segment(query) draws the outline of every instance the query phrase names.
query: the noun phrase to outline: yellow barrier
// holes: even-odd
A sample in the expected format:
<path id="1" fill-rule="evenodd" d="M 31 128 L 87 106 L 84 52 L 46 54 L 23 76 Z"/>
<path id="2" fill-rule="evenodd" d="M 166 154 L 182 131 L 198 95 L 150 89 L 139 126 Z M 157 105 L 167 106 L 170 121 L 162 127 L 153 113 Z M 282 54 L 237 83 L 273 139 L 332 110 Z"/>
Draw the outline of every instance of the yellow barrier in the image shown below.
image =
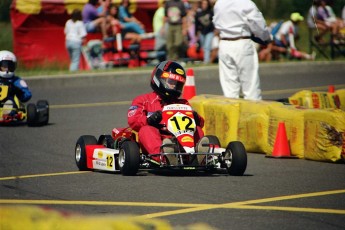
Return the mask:
<path id="1" fill-rule="evenodd" d="M 304 145 L 305 149 L 305 158 L 307 159 L 321 161 L 328 161 L 335 162 L 341 159 L 345 154 L 345 112 L 341 110 L 337 109 L 320 110 L 314 109 L 306 110 L 305 115 L 305 135 L 304 139 L 305 143 Z"/>
<path id="2" fill-rule="evenodd" d="M 289 98 L 289 103 L 307 108 L 319 108 L 323 109 L 328 108 L 335 108 L 345 110 L 345 94 L 344 90 L 338 90 L 335 92 L 315 92 L 308 90 L 303 90 L 301 91 L 296 93 L 290 97 Z"/>
<path id="3" fill-rule="evenodd" d="M 0 229 L 7 230 L 23 230 L 21 229 L 30 230 L 76 230 L 74 229 L 83 230 L 93 230 L 97 229 L 108 230 L 117 230 L 121 229 L 128 230 L 172 230 L 177 229 L 192 230 L 196 229 L 201 230 L 216 230 L 206 224 L 199 223 L 181 227 L 181 226 L 175 228 L 166 221 L 155 219 L 148 219 L 131 216 L 119 215 L 86 216 L 74 213 L 64 212 L 51 209 L 32 206 L 0 206 Z"/>
<path id="4" fill-rule="evenodd" d="M 312 109 L 299 106 L 285 105 L 275 101 L 254 101 L 239 99 L 231 99 L 220 96 L 213 95 L 211 96 L 199 95 L 194 97 L 191 101 L 192 106 L 199 112 L 204 115 L 205 121 L 205 134 L 211 134 L 217 136 L 224 147 L 231 141 L 237 140 L 242 141 L 248 152 L 253 152 L 264 153 L 267 155 L 272 155 L 272 153 L 279 122 L 285 122 L 287 135 L 290 143 L 291 155 L 312 160 L 335 162 L 345 158 L 345 111 L 338 109 Z M 297 97 L 300 104 L 311 106 L 328 107 L 332 106 L 331 101 L 337 102 L 328 98 L 336 95 L 339 101 L 344 105 L 345 99 L 345 91 L 339 90 L 335 93 L 311 93 L 311 91 L 303 91 L 301 95 L 314 95 L 314 100 L 311 96 L 305 97 Z"/>

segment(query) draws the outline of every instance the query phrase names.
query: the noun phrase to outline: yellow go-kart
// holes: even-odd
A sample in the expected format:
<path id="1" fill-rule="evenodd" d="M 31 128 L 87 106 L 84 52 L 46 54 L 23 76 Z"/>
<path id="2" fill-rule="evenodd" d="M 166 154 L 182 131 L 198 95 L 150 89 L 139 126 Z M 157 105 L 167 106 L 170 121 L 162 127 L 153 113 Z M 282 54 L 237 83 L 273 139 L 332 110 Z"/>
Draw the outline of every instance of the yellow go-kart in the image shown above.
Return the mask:
<path id="1" fill-rule="evenodd" d="M 26 122 L 30 126 L 38 126 L 47 125 L 49 120 L 49 105 L 48 101 L 44 100 L 38 100 L 36 104 L 30 103 L 26 106 L 22 103 L 19 100 L 16 96 L 12 97 L 8 96 L 9 87 L 6 85 L 0 85 L 0 124 L 3 125 L 17 123 L 21 123 Z"/>

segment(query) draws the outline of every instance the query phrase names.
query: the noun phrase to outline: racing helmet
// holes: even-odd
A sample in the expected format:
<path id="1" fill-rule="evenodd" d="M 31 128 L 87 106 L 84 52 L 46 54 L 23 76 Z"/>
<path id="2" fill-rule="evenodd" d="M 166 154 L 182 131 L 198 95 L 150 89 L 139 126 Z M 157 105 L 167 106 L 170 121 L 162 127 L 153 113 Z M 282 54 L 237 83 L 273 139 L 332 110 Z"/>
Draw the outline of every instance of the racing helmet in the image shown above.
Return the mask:
<path id="1" fill-rule="evenodd" d="M 152 72 L 151 77 L 151 86 L 154 91 L 161 96 L 164 100 L 168 101 L 172 99 L 176 99 L 180 97 L 186 80 L 186 74 L 184 69 L 181 65 L 176 62 L 172 61 L 163 61 L 156 66 Z"/>
<path id="2" fill-rule="evenodd" d="M 17 62 L 16 56 L 11 52 L 10 51 L 2 50 L 4 51 L 0 51 L 0 77 L 5 78 L 11 78 L 14 76 L 14 72 L 16 68 Z M 4 68 L 3 67 L 8 69 L 5 71 L 1 68 Z"/>

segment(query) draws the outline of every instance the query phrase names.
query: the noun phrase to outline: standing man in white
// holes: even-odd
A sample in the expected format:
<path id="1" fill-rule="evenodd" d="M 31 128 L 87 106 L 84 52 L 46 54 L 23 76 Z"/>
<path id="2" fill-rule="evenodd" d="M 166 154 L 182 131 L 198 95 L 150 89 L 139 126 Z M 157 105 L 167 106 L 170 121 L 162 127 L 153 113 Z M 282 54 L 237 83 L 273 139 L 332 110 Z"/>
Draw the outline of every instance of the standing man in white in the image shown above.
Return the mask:
<path id="1" fill-rule="evenodd" d="M 219 55 L 219 67 L 220 81 L 224 96 L 232 98 L 239 98 L 241 88 L 245 99 L 258 100 L 262 100 L 260 85 L 260 80 L 258 71 L 259 65 L 258 56 L 255 45 L 252 41 L 262 44 L 267 44 L 271 41 L 270 34 L 263 16 L 255 4 L 250 0 L 217 0 L 214 9 L 214 13 L 213 22 L 215 26 L 220 32 Z"/>

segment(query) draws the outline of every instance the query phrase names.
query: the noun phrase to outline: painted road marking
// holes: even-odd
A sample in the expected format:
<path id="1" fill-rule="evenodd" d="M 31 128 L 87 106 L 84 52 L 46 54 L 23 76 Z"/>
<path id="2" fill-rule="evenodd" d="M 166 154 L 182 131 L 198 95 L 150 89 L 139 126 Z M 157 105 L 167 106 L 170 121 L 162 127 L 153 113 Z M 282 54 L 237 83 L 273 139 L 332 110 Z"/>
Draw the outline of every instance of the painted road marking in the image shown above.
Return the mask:
<path id="1" fill-rule="evenodd" d="M 131 101 L 119 101 L 117 102 L 108 102 L 90 103 L 76 104 L 56 105 L 50 105 L 49 107 L 52 109 L 57 109 L 76 108 L 91 107 L 108 106 L 129 105 L 131 104 Z M 272 90 L 262 91 L 262 95 L 272 95 L 280 93 L 292 94 L 299 91 L 306 90 L 317 91 L 328 90 L 328 86 L 320 86 L 318 87 L 302 88 L 286 89 L 276 90 Z M 337 88 L 345 88 L 345 84 L 342 84 L 338 85 L 334 85 L 336 89 Z"/>
<path id="2" fill-rule="evenodd" d="M 117 102 L 105 102 L 93 103 L 77 104 L 59 105 L 50 105 L 49 108 L 53 109 L 57 109 L 74 108 L 91 107 L 108 106 L 126 105 L 130 105 L 131 103 L 131 101 L 121 101 Z"/>
<path id="3" fill-rule="evenodd" d="M 336 214 L 345 215 L 345 210 L 337 209 L 308 208 L 304 207 L 291 207 L 269 206 L 256 206 L 251 204 L 257 204 L 278 201 L 304 198 L 338 194 L 345 193 L 345 189 L 341 190 L 335 190 L 311 193 L 283 196 L 237 202 L 221 204 L 199 204 L 177 203 L 133 202 L 123 202 L 101 201 L 75 201 L 53 200 L 29 200 L 7 199 L 0 199 L 0 204 L 23 204 L 46 205 L 81 205 L 104 206 L 131 206 L 154 207 L 163 207 L 167 208 L 172 207 L 179 208 L 183 208 L 183 209 L 147 214 L 136 217 L 141 218 L 154 218 L 188 213 L 222 208 L 223 209 L 240 209 L 263 210 L 279 211 L 300 212 L 320 213 L 329 214 Z"/>
<path id="4" fill-rule="evenodd" d="M 91 172 L 92 171 L 73 171 L 71 172 L 66 172 L 54 173 L 40 174 L 26 175 L 18 176 L 2 177 L 1 176 L 0 181 L 7 180 L 25 179 L 26 178 L 44 177 L 53 176 L 69 175 L 72 174 L 79 174 Z"/>
<path id="5" fill-rule="evenodd" d="M 236 202 L 224 204 L 208 206 L 201 206 L 178 210 L 164 212 L 154 213 L 143 215 L 143 217 L 150 218 L 160 217 L 180 214 L 194 212 L 198 211 L 202 211 L 219 208 L 245 209 L 256 209 L 271 210 L 290 211 L 307 212 L 313 212 L 335 214 L 341 214 L 345 215 L 345 210 L 329 209 L 304 208 L 292 207 L 263 206 L 254 206 L 249 204 L 253 204 L 265 203 L 269 202 L 296 199 L 321 196 L 345 193 L 345 189 L 343 190 L 336 190 L 330 191 L 301 194 L 284 196 L 268 198 L 252 200 L 240 202 Z"/>

